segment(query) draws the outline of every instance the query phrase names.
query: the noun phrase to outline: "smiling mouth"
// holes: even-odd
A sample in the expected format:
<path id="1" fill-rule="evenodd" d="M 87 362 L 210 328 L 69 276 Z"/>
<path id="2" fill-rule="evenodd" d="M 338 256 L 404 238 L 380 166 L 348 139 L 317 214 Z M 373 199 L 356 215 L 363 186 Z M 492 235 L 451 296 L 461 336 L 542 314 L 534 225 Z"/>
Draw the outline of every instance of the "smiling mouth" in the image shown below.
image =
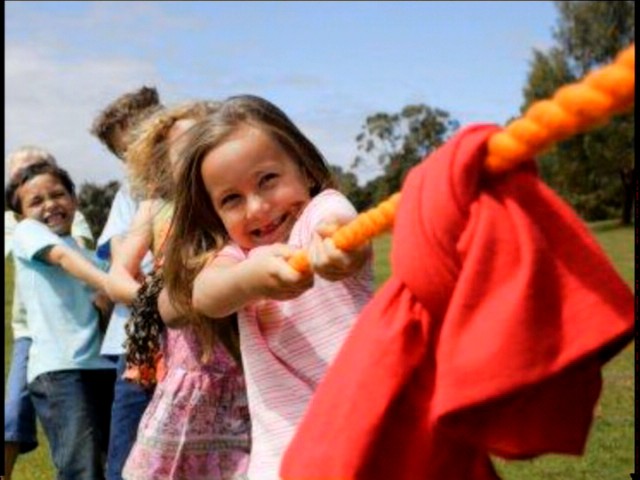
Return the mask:
<path id="1" fill-rule="evenodd" d="M 287 214 L 284 214 L 277 219 L 267 225 L 257 229 L 251 230 L 251 235 L 258 239 L 264 239 L 264 238 L 272 235 L 279 230 L 280 227 L 285 223 L 289 216 L 288 212 Z"/>
<path id="2" fill-rule="evenodd" d="M 48 215 L 44 220 L 46 225 L 56 225 L 62 223 L 66 220 L 66 214 L 59 212 Z"/>

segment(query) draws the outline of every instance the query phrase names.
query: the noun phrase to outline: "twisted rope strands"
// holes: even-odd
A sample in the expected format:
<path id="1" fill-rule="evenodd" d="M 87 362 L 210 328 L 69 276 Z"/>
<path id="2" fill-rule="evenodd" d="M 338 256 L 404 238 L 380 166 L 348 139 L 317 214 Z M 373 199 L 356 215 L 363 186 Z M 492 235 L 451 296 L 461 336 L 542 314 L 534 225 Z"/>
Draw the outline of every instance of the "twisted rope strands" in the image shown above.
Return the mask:
<path id="1" fill-rule="evenodd" d="M 532 104 L 522 117 L 511 122 L 503 130 L 492 135 L 488 142 L 488 154 L 485 166 L 490 173 L 502 173 L 529 159 L 552 144 L 589 129 L 607 123 L 611 116 L 628 111 L 634 105 L 635 73 L 635 45 L 632 44 L 617 55 L 613 63 L 590 73 L 581 81 L 560 87 L 551 99 L 541 100 Z M 392 226 L 400 195 L 396 193 L 375 207 L 361 214 L 348 224 L 341 227 L 331 236 L 336 247 L 346 251 L 356 248 Z M 300 249 L 289 260 L 289 265 L 302 273 L 311 269 L 306 251 Z"/>
<path id="2" fill-rule="evenodd" d="M 503 131 L 496 133 L 489 139 L 486 167 L 489 172 L 496 173 L 507 171 L 523 161 L 531 158 L 554 143 L 607 122 L 612 115 L 624 112 L 634 105 L 635 67 L 635 46 L 633 44 L 617 55 L 613 63 L 589 74 L 581 81 L 564 86 L 558 89 L 552 98 L 538 101 L 532 104 L 522 117 L 508 124 Z"/>
<path id="3" fill-rule="evenodd" d="M 336 247 L 342 250 L 347 250 L 355 249 L 383 231 L 392 226 L 400 196 L 400 193 L 396 193 L 373 208 L 366 211 L 360 214 L 353 220 L 347 224 L 339 228 L 331 237 Z M 289 260 L 289 264 L 296 270 L 300 272 L 305 272 L 310 270 L 310 265 L 306 250 L 297 250 Z"/>

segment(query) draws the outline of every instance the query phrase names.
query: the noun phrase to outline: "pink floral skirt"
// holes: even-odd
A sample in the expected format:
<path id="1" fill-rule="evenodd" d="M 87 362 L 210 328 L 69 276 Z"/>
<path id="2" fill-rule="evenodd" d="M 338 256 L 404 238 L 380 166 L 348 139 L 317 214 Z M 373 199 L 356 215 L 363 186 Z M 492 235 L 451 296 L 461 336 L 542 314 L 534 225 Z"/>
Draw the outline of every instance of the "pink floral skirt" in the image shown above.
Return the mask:
<path id="1" fill-rule="evenodd" d="M 190 370 L 182 367 L 168 367 L 166 375 L 157 385 L 154 395 L 141 420 L 136 440 L 123 471 L 123 479 L 128 480 L 220 480 L 242 478 L 247 469 L 250 449 L 250 424 L 245 385 L 241 370 L 234 365 L 226 369 L 205 367 Z"/>

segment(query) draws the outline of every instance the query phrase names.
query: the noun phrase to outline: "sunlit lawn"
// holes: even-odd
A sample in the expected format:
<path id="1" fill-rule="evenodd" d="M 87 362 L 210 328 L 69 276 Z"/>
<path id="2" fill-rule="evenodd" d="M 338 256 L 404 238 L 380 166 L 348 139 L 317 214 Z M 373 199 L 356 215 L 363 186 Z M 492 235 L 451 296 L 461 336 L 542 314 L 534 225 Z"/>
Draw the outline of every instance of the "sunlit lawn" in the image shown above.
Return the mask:
<path id="1" fill-rule="evenodd" d="M 634 449 L 634 353 L 632 344 L 604 368 L 604 386 L 585 454 L 581 457 L 548 455 L 531 461 L 514 462 L 495 461 L 504 480 L 583 480 L 625 479 L 633 471 Z M 613 222 L 600 222 L 592 227 L 601 244 L 629 285 L 634 285 L 634 236 L 632 227 L 620 228 Z M 33 452 L 20 457 L 14 472 L 13 480 L 51 480 L 55 476 L 50 459 L 46 440 L 40 430 L 39 435 L 40 447 Z M 5 262 L 5 380 L 8 370 L 12 341 L 10 328 L 11 296 L 13 285 L 13 274 L 10 262 Z M 376 239 L 374 246 L 376 253 L 376 284 L 380 285 L 389 275 L 388 255 L 390 248 L 390 237 L 386 235 Z"/>

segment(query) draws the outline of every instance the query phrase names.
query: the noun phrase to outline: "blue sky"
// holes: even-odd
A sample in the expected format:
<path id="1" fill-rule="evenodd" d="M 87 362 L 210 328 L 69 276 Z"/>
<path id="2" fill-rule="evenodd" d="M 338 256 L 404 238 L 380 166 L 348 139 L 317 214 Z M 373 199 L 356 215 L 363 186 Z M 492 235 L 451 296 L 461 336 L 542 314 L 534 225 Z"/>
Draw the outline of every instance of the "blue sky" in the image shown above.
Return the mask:
<path id="1" fill-rule="evenodd" d="M 324 153 L 330 163 L 347 167 L 357 154 L 355 138 L 368 115 L 379 112 L 396 113 L 410 103 L 421 103 L 446 110 L 463 125 L 476 122 L 503 123 L 518 113 L 533 49 L 547 49 L 552 43 L 552 32 L 557 20 L 556 9 L 550 1 L 510 2 L 236 2 L 52 2 L 5 1 L 5 154 L 23 144 L 38 144 L 52 151 L 77 182 L 92 181 L 100 184 L 123 177 L 121 165 L 87 132 L 94 117 L 112 98 L 143 85 L 156 85 L 164 102 L 169 105 L 197 98 L 220 99 L 232 94 L 249 93 L 263 96 L 281 107 Z M 364 178 L 373 174 L 361 171 L 357 174 Z"/>

